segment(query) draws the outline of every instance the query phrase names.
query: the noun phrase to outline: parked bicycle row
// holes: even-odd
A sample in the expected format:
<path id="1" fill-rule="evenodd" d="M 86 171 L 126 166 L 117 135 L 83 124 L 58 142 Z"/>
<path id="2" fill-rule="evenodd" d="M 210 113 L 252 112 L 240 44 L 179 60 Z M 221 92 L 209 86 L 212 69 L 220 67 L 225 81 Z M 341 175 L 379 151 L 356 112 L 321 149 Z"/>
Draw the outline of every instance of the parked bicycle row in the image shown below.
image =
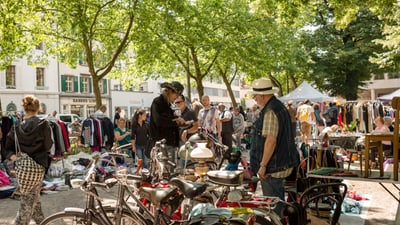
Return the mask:
<path id="1" fill-rule="evenodd" d="M 305 205 L 296 204 L 300 202 L 305 204 L 314 203 L 324 200 L 325 204 L 331 201 L 339 208 L 339 215 L 336 211 L 332 219 L 337 221 L 340 215 L 340 206 L 346 192 L 346 186 L 342 184 L 332 184 L 322 185 L 309 190 L 309 194 L 301 196 L 299 201 L 285 202 L 276 197 L 257 196 L 246 187 L 243 187 L 243 171 L 213 170 L 195 176 L 197 181 L 188 181 L 184 179 L 187 172 L 174 170 L 165 150 L 165 140 L 157 141 L 152 150 L 152 156 L 150 170 L 143 169 L 139 175 L 128 174 L 126 168 L 118 166 L 118 161 L 126 155 L 117 153 L 123 149 L 119 147 L 94 159 L 89 168 L 86 176 L 81 185 L 81 189 L 87 193 L 87 203 L 85 209 L 75 209 L 67 208 L 62 212 L 50 216 L 41 224 L 97 224 L 101 225 L 122 224 L 252 224 L 285 224 L 289 221 L 290 224 L 306 224 Z M 96 188 L 102 188 L 117 192 L 116 205 L 103 205 L 101 199 Z M 96 177 L 103 175 L 95 166 L 107 164 L 116 166 L 108 174 L 107 179 L 103 182 L 96 182 Z M 273 211 L 278 204 L 285 204 L 289 220 L 283 220 Z M 326 190 L 322 191 L 324 189 L 341 189 L 336 192 Z M 319 215 L 319 207 L 313 207 Z M 200 162 L 196 166 L 205 166 Z M 191 158 L 195 163 L 197 158 Z"/>

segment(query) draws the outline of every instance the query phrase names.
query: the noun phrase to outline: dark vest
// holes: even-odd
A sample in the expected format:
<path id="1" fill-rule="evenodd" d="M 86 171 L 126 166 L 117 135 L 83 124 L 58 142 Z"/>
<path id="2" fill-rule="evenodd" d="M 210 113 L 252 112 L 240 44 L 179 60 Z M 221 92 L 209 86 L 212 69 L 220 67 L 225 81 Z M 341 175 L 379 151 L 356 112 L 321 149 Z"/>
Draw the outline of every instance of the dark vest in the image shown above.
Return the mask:
<path id="1" fill-rule="evenodd" d="M 255 174 L 258 172 L 264 151 L 264 145 L 266 138 L 262 136 L 262 130 L 264 117 L 266 110 L 273 110 L 277 117 L 279 122 L 279 128 L 276 146 L 273 154 L 267 165 L 266 173 L 272 173 L 282 171 L 299 165 L 299 155 L 294 141 L 295 139 L 292 128 L 292 125 L 289 113 L 287 109 L 280 100 L 273 96 L 260 112 L 260 116 L 258 118 L 253 124 L 253 136 L 252 145 L 250 153 L 250 163 L 251 171 Z"/>
<path id="2" fill-rule="evenodd" d="M 234 129 L 233 131 L 233 124 L 232 117 L 229 121 L 225 122 L 221 122 L 221 132 L 226 132 L 233 133 Z M 219 114 L 223 115 L 225 113 L 225 109 L 224 111 Z M 221 118 L 224 118 L 224 116 L 221 116 Z"/>

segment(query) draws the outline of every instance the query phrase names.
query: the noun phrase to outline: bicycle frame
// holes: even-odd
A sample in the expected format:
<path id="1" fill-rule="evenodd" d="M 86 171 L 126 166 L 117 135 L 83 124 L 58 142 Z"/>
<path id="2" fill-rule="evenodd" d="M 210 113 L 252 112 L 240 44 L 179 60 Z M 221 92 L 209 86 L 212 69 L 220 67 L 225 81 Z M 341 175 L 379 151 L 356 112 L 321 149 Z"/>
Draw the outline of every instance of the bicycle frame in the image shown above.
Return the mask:
<path id="1" fill-rule="evenodd" d="M 248 208 L 252 210 L 256 215 L 261 217 L 268 218 L 272 221 L 273 224 L 280 225 L 282 224 L 279 217 L 273 210 L 279 202 L 285 202 L 277 197 L 263 196 L 251 195 L 246 191 L 241 189 L 237 189 L 232 186 L 220 184 L 218 184 L 209 187 L 208 190 L 216 198 L 215 203 L 215 207 L 220 208 Z M 220 191 L 216 189 L 223 189 Z M 232 187 L 235 190 L 231 190 Z"/>

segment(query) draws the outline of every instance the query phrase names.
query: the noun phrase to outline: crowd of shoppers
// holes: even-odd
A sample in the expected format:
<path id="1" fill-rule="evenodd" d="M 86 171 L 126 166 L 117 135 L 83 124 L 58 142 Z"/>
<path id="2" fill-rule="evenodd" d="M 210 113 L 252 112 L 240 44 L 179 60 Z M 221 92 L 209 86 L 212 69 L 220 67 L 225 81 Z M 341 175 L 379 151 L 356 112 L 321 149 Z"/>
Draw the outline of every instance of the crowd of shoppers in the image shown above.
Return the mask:
<path id="1" fill-rule="evenodd" d="M 243 145 L 245 134 L 252 136 L 250 151 L 250 168 L 254 175 L 260 179 L 263 195 L 268 196 L 274 196 L 284 199 L 284 181 L 294 170 L 299 164 L 300 156 L 295 143 L 295 137 L 299 134 L 305 143 L 312 138 L 313 134 L 318 135 L 325 127 L 338 123 L 337 119 L 325 115 L 338 115 L 338 108 L 333 102 L 322 110 L 321 105 L 306 99 L 298 104 L 290 100 L 286 105 L 275 96 L 278 90 L 268 78 L 255 79 L 251 86 L 255 104 L 245 110 L 240 106 L 228 108 L 224 103 L 213 104 L 209 96 L 201 96 L 201 101 L 195 99 L 191 102 L 183 95 L 184 87 L 180 82 L 175 81 L 161 83 L 161 94 L 153 99 L 150 110 L 140 109 L 136 110 L 132 118 L 128 118 L 122 113 L 121 107 L 116 107 L 113 123 L 114 127 L 114 142 L 118 145 L 125 145 L 131 143 L 132 147 L 128 149 L 128 155 L 143 163 L 143 168 L 149 168 L 150 150 L 155 141 L 165 139 L 170 160 L 179 164 L 177 150 L 182 145 L 193 135 L 197 132 L 199 127 L 206 129 L 218 140 L 228 147 L 228 153 L 232 152 L 233 146 Z M 9 141 L 7 159 L 16 160 L 15 150 L 15 134 L 20 137 L 21 151 L 26 153 L 34 159 L 43 169 L 39 174 L 42 180 L 48 166 L 47 157 L 52 140 L 43 135 L 38 139 L 38 135 L 50 132 L 47 123 L 42 123 L 36 116 L 39 109 L 39 100 L 32 96 L 27 96 L 23 99 L 24 119 L 6 136 Z M 29 221 L 33 218 L 38 224 L 43 218 L 40 205 L 40 188 L 39 183 L 25 195 L 21 196 L 21 206 L 17 216 L 17 221 Z M 82 125 L 76 120 L 70 126 L 70 133 L 82 133 Z M 377 131 L 386 131 L 383 118 L 378 117 L 375 121 Z M 108 107 L 103 105 L 93 114 L 100 118 L 104 117 Z M 280 204 L 274 210 L 281 216 L 282 205 Z M 33 137 L 39 141 L 32 142 Z"/>

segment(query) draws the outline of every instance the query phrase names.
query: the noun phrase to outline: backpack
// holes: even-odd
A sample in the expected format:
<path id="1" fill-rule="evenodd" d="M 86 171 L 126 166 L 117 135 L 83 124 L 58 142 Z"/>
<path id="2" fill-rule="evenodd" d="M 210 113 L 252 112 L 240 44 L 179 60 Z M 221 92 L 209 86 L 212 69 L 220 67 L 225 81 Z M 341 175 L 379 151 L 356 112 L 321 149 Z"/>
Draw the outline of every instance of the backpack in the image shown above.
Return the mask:
<path id="1" fill-rule="evenodd" d="M 301 108 L 299 114 L 299 118 L 300 122 L 305 122 L 309 120 L 309 116 L 307 108 Z"/>

